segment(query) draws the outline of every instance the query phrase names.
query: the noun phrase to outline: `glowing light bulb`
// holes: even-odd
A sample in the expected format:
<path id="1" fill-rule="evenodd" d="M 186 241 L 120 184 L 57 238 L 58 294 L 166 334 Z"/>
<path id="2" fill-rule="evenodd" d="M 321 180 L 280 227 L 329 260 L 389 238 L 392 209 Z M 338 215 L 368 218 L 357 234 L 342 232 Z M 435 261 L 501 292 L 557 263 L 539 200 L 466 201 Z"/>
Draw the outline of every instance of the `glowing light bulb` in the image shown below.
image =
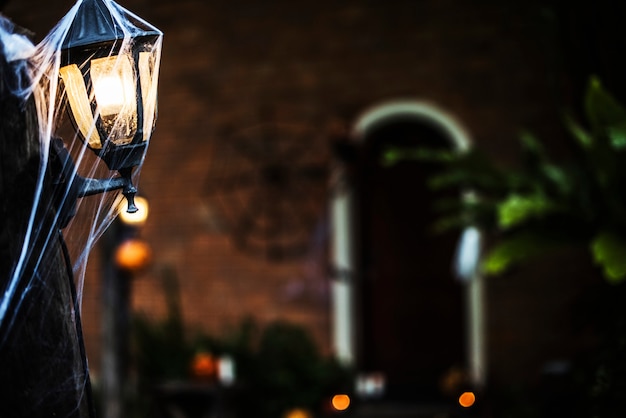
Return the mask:
<path id="1" fill-rule="evenodd" d="M 118 114 L 127 106 L 132 106 L 135 112 L 135 89 L 133 71 L 131 59 L 125 55 L 121 55 L 95 59 L 91 61 L 91 76 L 95 97 L 102 116 L 108 116 Z"/>
<path id="2" fill-rule="evenodd" d="M 136 83 L 131 58 L 127 55 L 121 55 L 95 59 L 91 60 L 90 71 L 94 94 L 100 115 L 102 127 L 108 138 L 118 145 L 129 143 L 137 129 L 137 116 Z"/>
<path id="3" fill-rule="evenodd" d="M 120 112 L 126 100 L 124 88 L 122 80 L 114 75 L 106 75 L 94 82 L 94 90 L 96 99 L 102 116 L 107 116 L 116 114 Z"/>

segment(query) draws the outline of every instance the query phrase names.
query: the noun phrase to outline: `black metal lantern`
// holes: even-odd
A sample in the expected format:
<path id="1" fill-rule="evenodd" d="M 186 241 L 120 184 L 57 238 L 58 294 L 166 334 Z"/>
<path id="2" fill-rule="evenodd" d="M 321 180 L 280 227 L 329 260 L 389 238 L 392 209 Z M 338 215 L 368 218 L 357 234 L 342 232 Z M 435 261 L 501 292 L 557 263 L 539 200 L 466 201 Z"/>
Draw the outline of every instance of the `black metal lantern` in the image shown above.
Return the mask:
<path id="1" fill-rule="evenodd" d="M 83 190 L 79 194 L 84 196 L 121 188 L 128 201 L 128 212 L 137 211 L 132 199 L 136 191 L 131 181 L 132 170 L 143 160 L 156 118 L 157 104 L 157 83 L 161 33 L 160 31 L 109 0 L 84 0 L 79 7 L 62 45 L 61 62 L 59 73 L 67 100 L 69 113 L 77 132 L 88 148 L 101 158 L 111 170 L 118 170 L 121 177 L 108 180 L 85 179 Z"/>

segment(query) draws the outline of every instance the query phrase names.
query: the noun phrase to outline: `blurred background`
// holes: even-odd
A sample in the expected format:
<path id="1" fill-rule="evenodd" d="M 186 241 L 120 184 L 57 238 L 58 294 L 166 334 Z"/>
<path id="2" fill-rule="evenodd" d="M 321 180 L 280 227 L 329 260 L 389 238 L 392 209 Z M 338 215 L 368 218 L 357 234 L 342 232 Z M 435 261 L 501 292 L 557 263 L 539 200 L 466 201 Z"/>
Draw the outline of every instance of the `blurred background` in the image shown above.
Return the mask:
<path id="1" fill-rule="evenodd" d="M 519 131 L 529 128 L 560 154 L 568 152 L 560 118 L 564 107 L 579 115 L 588 77 L 595 73 L 618 99 L 626 94 L 624 71 L 625 38 L 617 34 L 626 6 L 606 0 L 575 3 L 552 0 L 539 1 L 369 0 L 322 1 L 124 0 L 118 3 L 160 28 L 165 33 L 159 89 L 159 116 L 138 186 L 149 207 L 148 218 L 135 224 L 117 220 L 91 253 L 85 280 L 82 315 L 87 354 L 102 416 L 252 416 L 293 417 L 349 414 L 356 416 L 547 416 L 545 411 L 567 411 L 572 392 L 559 380 L 589 344 L 589 335 L 577 331 L 576 307 L 582 295 L 602 280 L 590 262 L 578 253 L 561 253 L 495 278 L 457 277 L 452 268 L 460 232 L 431 233 L 437 216 L 432 204 L 439 195 L 426 186 L 437 164 L 404 161 L 390 166 L 381 163 L 387 147 L 478 148 L 499 164 L 517 164 Z M 8 0 L 1 11 L 39 42 L 74 3 L 68 0 Z M 334 395 L 349 395 L 350 407 L 330 403 Z M 463 392 L 476 393 L 476 399 L 458 405 Z"/>

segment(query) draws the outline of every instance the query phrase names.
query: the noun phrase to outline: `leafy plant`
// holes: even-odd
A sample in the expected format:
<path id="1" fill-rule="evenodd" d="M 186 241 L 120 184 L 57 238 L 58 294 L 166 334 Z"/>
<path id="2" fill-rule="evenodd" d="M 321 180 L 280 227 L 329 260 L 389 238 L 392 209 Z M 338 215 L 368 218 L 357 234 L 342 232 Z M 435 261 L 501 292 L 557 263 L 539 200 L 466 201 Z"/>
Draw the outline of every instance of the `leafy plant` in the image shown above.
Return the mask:
<path id="1" fill-rule="evenodd" d="M 442 216 L 437 225 L 438 230 L 475 225 L 496 238 L 495 243 L 484 257 L 482 269 L 489 274 L 499 274 L 516 264 L 545 253 L 553 248 L 572 245 L 583 245 L 587 247 L 593 260 L 601 267 L 606 280 L 616 284 L 626 278 L 626 109 L 605 90 L 598 79 L 592 78 L 588 86 L 584 106 L 588 126 L 583 126 L 567 113 L 562 119 L 571 145 L 569 159 L 556 162 L 549 154 L 544 143 L 529 132 L 522 133 L 520 140 L 522 161 L 519 168 L 502 168 L 495 165 L 492 160 L 478 150 L 460 154 L 449 151 L 404 150 L 392 149 L 385 154 L 384 164 L 392 164 L 401 159 L 435 160 L 442 164 L 444 170 L 429 182 L 434 189 L 455 188 L 466 193 L 462 200 L 439 202 Z"/>
<path id="2" fill-rule="evenodd" d="M 241 381 L 241 390 L 237 397 L 241 402 L 237 403 L 238 416 L 276 417 L 284 416 L 286 411 L 297 408 L 319 413 L 324 400 L 329 400 L 331 396 L 339 391 L 347 392 L 351 390 L 352 377 L 350 371 L 336 362 L 334 358 L 321 356 L 307 331 L 300 326 L 281 321 L 270 324 L 262 330 L 256 344 L 248 346 L 247 356 L 248 360 L 238 371 L 238 377 Z"/>
<path id="3" fill-rule="evenodd" d="M 325 399 L 338 391 L 347 392 L 351 391 L 352 377 L 351 371 L 341 365 L 332 357 L 323 356 L 306 329 L 298 325 L 283 321 L 273 322 L 262 328 L 249 318 L 242 321 L 239 326 L 222 335 L 211 335 L 203 332 L 191 333 L 185 327 L 181 313 L 177 280 L 173 271 L 167 269 L 163 275 L 163 284 L 168 306 L 168 315 L 163 320 L 155 321 L 140 315 L 136 316 L 133 327 L 134 339 L 134 359 L 139 382 L 139 393 L 132 406 L 142 416 L 141 410 L 150 410 L 154 385 L 170 381 L 184 381 L 190 379 L 190 366 L 196 353 L 203 352 L 218 356 L 226 354 L 234 358 L 236 383 L 226 394 L 234 400 L 228 404 L 238 416 L 279 417 L 290 409 L 301 408 L 311 411 L 319 411 Z"/>
<path id="4" fill-rule="evenodd" d="M 178 282 L 173 270 L 166 268 L 163 273 L 162 282 L 167 304 L 167 316 L 161 321 L 153 321 L 141 314 L 135 314 L 133 324 L 134 361 L 141 384 L 151 384 L 170 379 L 183 379 L 188 377 L 189 366 L 193 353 L 193 349 L 186 340 L 180 305 Z"/>

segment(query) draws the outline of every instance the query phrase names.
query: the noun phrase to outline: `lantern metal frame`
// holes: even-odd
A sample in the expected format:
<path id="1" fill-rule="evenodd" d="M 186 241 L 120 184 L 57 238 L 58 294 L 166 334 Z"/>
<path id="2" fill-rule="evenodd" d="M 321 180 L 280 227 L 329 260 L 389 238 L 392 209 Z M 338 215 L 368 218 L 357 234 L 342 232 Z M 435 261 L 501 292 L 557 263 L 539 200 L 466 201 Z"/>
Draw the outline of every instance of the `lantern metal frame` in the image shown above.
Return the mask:
<path id="1" fill-rule="evenodd" d="M 61 55 L 61 68 L 75 63 L 80 70 L 87 92 L 96 131 L 101 140 L 101 148 L 92 147 L 82 133 L 76 121 L 70 104 L 68 104 L 68 113 L 77 133 L 88 148 L 104 161 L 110 170 L 117 170 L 122 177 L 107 179 L 91 179 L 78 176 L 74 166 L 67 163 L 66 155 L 57 156 L 63 162 L 63 177 L 73 176 L 71 183 L 75 195 L 79 197 L 88 196 L 114 190 L 121 189 L 128 202 L 127 211 L 131 213 L 138 211 L 133 201 L 137 190 L 132 183 L 132 174 L 134 167 L 140 165 L 145 155 L 151 132 L 146 136 L 144 121 L 144 96 L 149 93 L 142 90 L 141 72 L 139 68 L 140 54 L 144 52 L 150 52 L 163 33 L 132 15 L 124 16 L 127 20 L 123 28 L 111 12 L 105 0 L 84 0 L 81 4 L 62 44 Z M 99 58 L 113 57 L 121 53 L 129 37 L 132 43 L 130 48 L 134 75 L 136 108 L 136 125 L 134 134 L 128 143 L 118 144 L 113 142 L 106 131 L 94 100 L 92 100 L 91 60 Z M 147 129 L 153 130 L 157 111 L 155 102 L 152 123 Z M 50 147 L 54 152 L 58 152 L 59 147 Z M 151 76 L 158 77 L 158 73 Z"/>

